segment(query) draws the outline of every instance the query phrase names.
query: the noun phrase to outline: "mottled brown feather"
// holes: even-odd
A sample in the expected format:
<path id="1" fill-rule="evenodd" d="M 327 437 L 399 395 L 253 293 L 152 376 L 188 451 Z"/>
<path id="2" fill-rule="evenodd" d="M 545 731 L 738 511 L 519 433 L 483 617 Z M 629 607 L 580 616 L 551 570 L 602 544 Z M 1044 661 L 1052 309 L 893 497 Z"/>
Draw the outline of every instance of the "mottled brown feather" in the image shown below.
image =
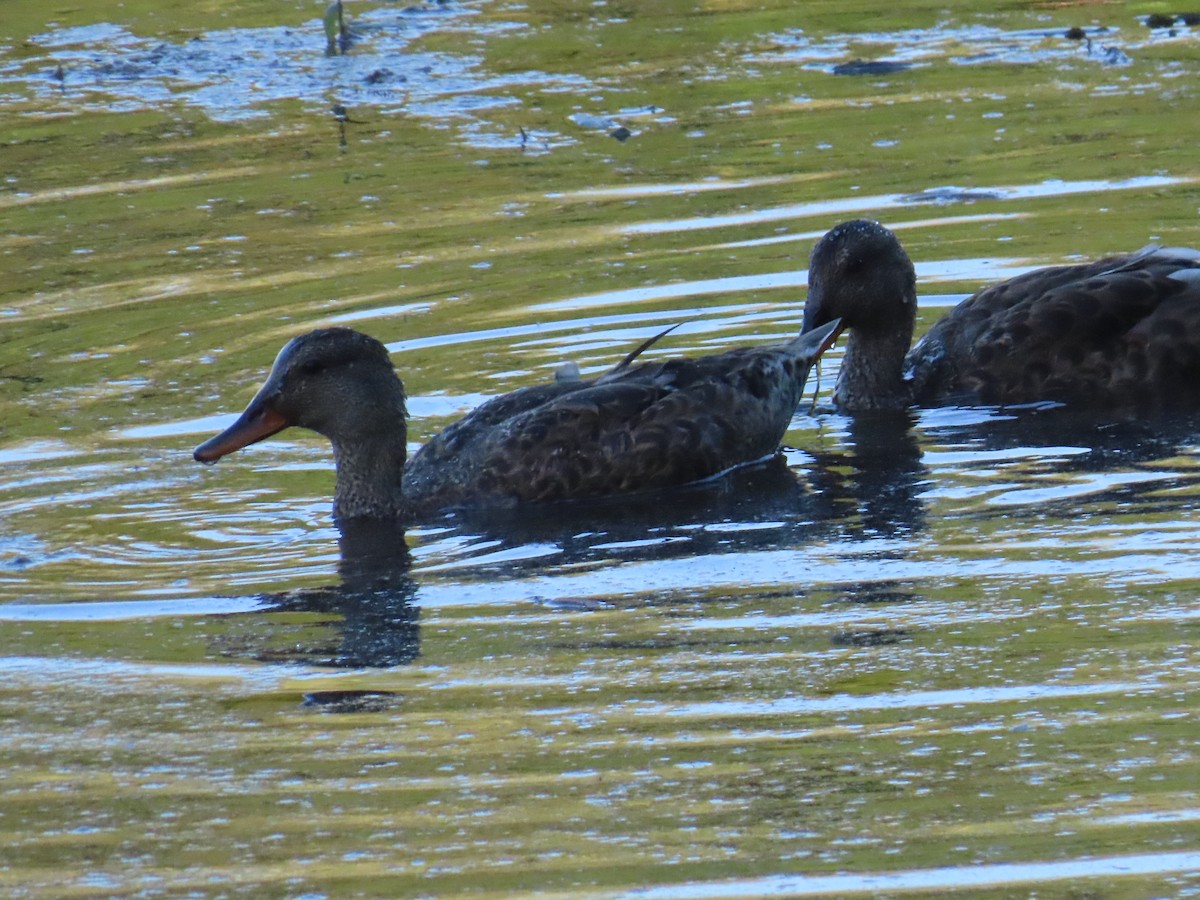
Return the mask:
<path id="1" fill-rule="evenodd" d="M 774 453 L 799 403 L 809 368 L 830 342 L 836 323 L 781 345 L 736 350 L 713 356 L 633 364 L 634 358 L 658 338 L 645 343 L 607 373 L 592 381 L 571 379 L 522 389 L 489 401 L 430 440 L 406 463 L 405 391 L 380 342 L 347 328 L 323 329 L 295 338 L 281 351 L 266 382 L 236 423 L 195 450 L 195 458 L 208 463 L 291 424 L 313 429 L 331 439 L 337 467 L 334 513 L 340 518 L 373 517 L 413 518 L 453 506 L 498 506 L 580 499 L 687 484 Z"/>
<path id="2" fill-rule="evenodd" d="M 412 459 L 405 474 L 404 490 L 415 505 L 434 495 L 442 505 L 537 503 L 654 489 L 696 481 L 775 451 L 800 400 L 809 364 L 787 348 L 738 350 L 697 360 L 678 359 L 636 366 L 603 383 L 585 383 L 570 390 L 541 393 L 535 388 L 498 398 L 430 440 Z M 494 405 L 503 401 L 505 416 L 501 420 Z"/>

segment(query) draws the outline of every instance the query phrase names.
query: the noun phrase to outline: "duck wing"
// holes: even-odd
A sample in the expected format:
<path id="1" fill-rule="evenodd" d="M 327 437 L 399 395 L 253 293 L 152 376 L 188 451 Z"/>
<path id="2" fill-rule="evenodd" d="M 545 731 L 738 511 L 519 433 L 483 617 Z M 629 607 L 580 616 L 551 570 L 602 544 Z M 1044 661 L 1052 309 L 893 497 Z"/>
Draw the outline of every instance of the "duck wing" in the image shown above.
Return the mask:
<path id="1" fill-rule="evenodd" d="M 414 456 L 405 472 L 404 492 L 416 506 L 495 505 L 560 501 L 666 487 L 697 481 L 774 453 L 800 401 L 807 373 L 816 355 L 827 345 L 831 327 L 822 335 L 809 334 L 781 347 L 736 350 L 715 356 L 644 363 L 611 371 L 595 382 L 534 387 L 497 399 L 483 417 L 475 413 L 431 440 Z M 508 418 L 497 418 L 503 408 L 513 412 Z"/>
<path id="2" fill-rule="evenodd" d="M 935 324 L 907 358 L 916 401 L 925 402 L 961 394 L 989 403 L 1022 402 L 1045 399 L 1114 404 L 1144 400 L 1147 389 L 1200 391 L 1200 252 L 1184 249 L 1150 247 L 1136 253 L 1076 266 L 1060 266 L 1038 270 L 981 290 Z"/>
<path id="3" fill-rule="evenodd" d="M 681 323 L 676 323 L 646 339 L 611 369 L 595 380 L 600 383 L 615 379 L 625 372 L 638 357 L 668 334 L 676 329 Z"/>
<path id="4" fill-rule="evenodd" d="M 597 378 L 585 380 L 576 376 L 557 373 L 555 382 L 527 387 L 490 399 L 472 411 L 465 417 L 449 426 L 422 448 L 418 455 L 446 457 L 460 451 L 462 442 L 477 433 L 509 421 L 523 413 L 540 408 L 564 396 L 616 378 L 628 370 L 633 361 L 662 338 L 678 327 L 677 323 L 645 340 L 613 367 Z M 411 465 L 417 464 L 417 457 L 413 458 Z"/>

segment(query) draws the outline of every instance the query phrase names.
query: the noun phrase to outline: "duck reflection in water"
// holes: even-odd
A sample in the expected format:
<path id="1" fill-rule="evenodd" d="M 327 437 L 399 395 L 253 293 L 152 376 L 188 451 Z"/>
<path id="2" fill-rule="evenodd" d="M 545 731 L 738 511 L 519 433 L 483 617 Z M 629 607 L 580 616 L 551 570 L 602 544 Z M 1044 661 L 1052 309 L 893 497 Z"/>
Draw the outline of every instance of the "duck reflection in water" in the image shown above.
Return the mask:
<path id="1" fill-rule="evenodd" d="M 884 424 L 850 422 L 849 449 L 815 454 L 813 461 L 798 471 L 780 453 L 758 465 L 743 467 L 723 478 L 673 491 L 667 504 L 661 494 L 634 495 L 586 504 L 559 504 L 540 507 L 535 517 L 522 508 L 458 510 L 437 523 L 450 528 L 463 545 L 481 545 L 503 560 L 473 568 L 484 579 L 497 580 L 611 565 L 617 552 L 621 563 L 723 555 L 750 566 L 756 552 L 799 549 L 817 542 L 911 537 L 924 523 L 923 506 L 918 496 L 924 472 L 906 413 Z M 340 584 L 263 596 L 262 609 L 236 618 L 218 640 L 221 654 L 272 662 L 292 662 L 336 668 L 390 667 L 411 664 L 420 657 L 420 587 L 412 572 L 403 524 L 387 520 L 358 519 L 339 522 Z M 903 585 L 847 584 L 836 588 L 855 603 L 899 602 L 908 595 Z M 327 710 L 346 711 L 375 708 L 386 697 L 329 691 L 309 698 L 311 703 Z M 679 602 L 671 593 L 628 599 L 637 605 Z M 553 545 L 552 560 L 519 552 L 533 545 Z M 889 555 L 904 552 L 894 547 L 880 551 Z"/>
<path id="2" fill-rule="evenodd" d="M 554 566 L 580 568 L 613 564 L 724 556 L 752 567 L 757 554 L 780 550 L 798 550 L 817 543 L 909 538 L 925 529 L 925 509 L 919 494 L 925 486 L 927 474 L 912 427 L 914 414 L 901 410 L 892 415 L 864 420 L 845 419 L 847 431 L 830 450 L 788 451 L 706 482 L 670 491 L 608 498 L 586 504 L 562 504 L 539 507 L 534 517 L 519 509 L 457 509 L 447 520 L 461 534 L 478 536 L 476 543 L 487 547 L 486 571 L 493 577 L 512 577 L 542 573 L 552 558 Z M 552 553 L 528 554 L 521 548 L 552 547 Z"/>
<path id="3" fill-rule="evenodd" d="M 960 454 L 978 452 L 983 459 L 998 452 L 1011 471 L 1007 496 L 1015 503 L 1027 490 L 1043 516 L 1061 515 L 1077 522 L 1104 509 L 1105 503 L 1121 510 L 1121 514 L 1150 522 L 1160 517 L 1191 518 L 1180 506 L 1180 497 L 1194 497 L 1200 490 L 1200 471 L 1180 459 L 1192 459 L 1200 432 L 1200 410 L 1192 408 L 1168 409 L 1117 410 L 1042 403 L 1019 408 L 982 409 L 985 418 L 967 423 L 940 424 L 937 409 L 924 414 L 923 430 L 941 445 L 951 447 Z M 1003 505 L 983 514 L 1000 517 L 1011 514 Z"/>
<path id="4" fill-rule="evenodd" d="M 839 522 L 842 533 L 851 538 L 911 537 L 925 528 L 925 509 L 919 495 L 926 484 L 928 475 L 914 430 L 917 417 L 911 410 L 889 410 L 870 417 L 857 417 L 847 420 L 846 449 L 819 455 L 810 473 L 814 487 L 829 506 L 826 515 L 830 520 Z"/>
<path id="5" fill-rule="evenodd" d="M 410 574 L 411 562 L 402 525 L 388 521 L 362 520 L 344 523 L 339 537 L 339 584 L 263 595 L 263 608 L 239 618 L 237 626 L 221 636 L 219 651 L 223 654 L 270 662 L 291 662 L 338 668 L 389 667 L 412 663 L 420 654 L 419 609 L 416 604 L 417 584 Z M 291 613 L 306 614 L 298 623 L 278 616 Z M 270 616 L 270 627 L 262 627 L 261 615 Z"/>

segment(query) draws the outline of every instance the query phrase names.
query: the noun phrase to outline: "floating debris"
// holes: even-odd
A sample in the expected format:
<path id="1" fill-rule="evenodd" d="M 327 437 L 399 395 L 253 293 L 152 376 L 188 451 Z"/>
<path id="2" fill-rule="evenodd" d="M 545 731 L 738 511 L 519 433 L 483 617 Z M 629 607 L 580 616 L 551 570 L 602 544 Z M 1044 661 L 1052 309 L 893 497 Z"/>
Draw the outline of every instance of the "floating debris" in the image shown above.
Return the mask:
<path id="1" fill-rule="evenodd" d="M 576 383 L 582 380 L 581 370 L 577 362 L 573 361 L 566 361 L 556 368 L 554 375 L 555 381 L 559 383 Z"/>
<path id="2" fill-rule="evenodd" d="M 395 73 L 386 67 L 373 70 L 366 75 L 363 80 L 366 84 L 373 85 L 381 84 L 391 80 L 395 80 L 402 81 L 407 80 L 402 76 L 396 77 Z"/>
<path id="3" fill-rule="evenodd" d="M 1109 66 L 1127 66 L 1132 64 L 1132 58 L 1121 49 L 1110 45 L 1095 47 L 1088 41 L 1088 55 L 1097 59 L 1103 64 Z"/>
<path id="4" fill-rule="evenodd" d="M 913 67 L 912 63 L 884 60 L 864 61 L 866 60 L 857 59 L 850 62 L 838 64 L 833 67 L 832 74 L 846 76 L 873 76 L 888 75 L 907 70 Z"/>
<path id="5" fill-rule="evenodd" d="M 368 124 L 363 120 L 355 119 L 351 117 L 346 107 L 340 103 L 336 102 L 331 105 L 330 110 L 337 121 L 341 123 L 362 124 Z"/>
<path id="6" fill-rule="evenodd" d="M 606 116 L 600 116 L 584 113 L 575 113 L 568 117 L 573 123 L 583 128 L 595 130 L 608 131 L 619 126 L 616 121 Z"/>
<path id="7" fill-rule="evenodd" d="M 586 129 L 600 131 L 621 142 L 639 134 L 639 131 L 629 127 L 613 116 L 578 112 L 572 114 L 567 118 L 576 125 Z M 675 122 L 674 118 L 666 114 L 666 109 L 653 103 L 639 106 L 619 109 L 615 115 L 619 115 L 622 119 L 653 119 L 656 124 Z"/>
<path id="8" fill-rule="evenodd" d="M 1144 25 L 1150 29 L 1155 30 L 1169 29 L 1172 36 L 1176 33 L 1174 29 L 1177 24 L 1192 27 L 1200 25 L 1200 13 L 1193 12 L 1189 13 L 1165 14 L 1158 13 L 1148 14 L 1143 20 Z"/>
<path id="9" fill-rule="evenodd" d="M 568 117 L 570 121 L 583 128 L 604 132 L 609 136 L 621 142 L 625 142 L 636 133 L 608 116 L 601 116 L 584 113 L 575 113 Z"/>
<path id="10" fill-rule="evenodd" d="M 871 630 L 858 630 L 837 632 L 831 636 L 831 642 L 834 646 L 855 647 L 874 647 L 892 645 L 911 638 L 910 632 L 903 629 L 875 629 Z"/>
<path id="11" fill-rule="evenodd" d="M 304 695 L 303 706 L 328 713 L 344 713 L 380 712 L 398 705 L 402 699 L 395 692 L 379 690 L 338 690 L 336 691 L 314 691 Z"/>

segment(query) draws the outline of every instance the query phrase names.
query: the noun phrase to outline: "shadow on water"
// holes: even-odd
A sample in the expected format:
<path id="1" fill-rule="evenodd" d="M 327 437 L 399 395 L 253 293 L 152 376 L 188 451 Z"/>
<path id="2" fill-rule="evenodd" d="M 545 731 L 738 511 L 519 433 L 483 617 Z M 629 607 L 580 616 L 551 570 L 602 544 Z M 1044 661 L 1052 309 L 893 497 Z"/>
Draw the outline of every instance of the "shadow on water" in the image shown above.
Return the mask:
<path id="1" fill-rule="evenodd" d="M 980 430 L 986 447 L 1049 446 L 1066 444 L 1087 448 L 1087 452 L 1070 458 L 1065 467 L 1082 471 L 1103 471 L 1117 466 L 1157 462 L 1192 448 L 1200 434 L 1200 413 L 1187 410 L 1154 410 L 1116 415 L 1103 411 L 1055 406 L 1022 410 L 1014 418 L 996 418 Z"/>
<path id="2" fill-rule="evenodd" d="M 502 551 L 541 543 L 557 547 L 556 565 L 570 566 L 607 561 L 617 549 L 625 560 L 659 560 L 703 554 L 736 553 L 800 547 L 818 541 L 910 536 L 921 530 L 925 512 L 918 494 L 925 473 L 909 413 L 852 422 L 844 448 L 820 453 L 796 467 L 781 453 L 753 465 L 735 469 L 716 479 L 670 491 L 612 497 L 595 501 L 503 510 L 458 510 L 450 516 L 459 528 L 495 542 Z M 513 575 L 546 565 L 537 558 L 490 562 L 492 574 Z"/>
<path id="3" fill-rule="evenodd" d="M 1087 510 L 1108 503 L 1136 504 L 1141 515 L 1178 511 L 1178 498 L 1162 496 L 1163 485 L 1169 485 L 1175 493 L 1200 486 L 1200 475 L 1190 463 L 1180 466 L 1180 458 L 1193 455 L 1200 432 L 1200 412 L 1184 410 L 1102 411 L 1047 405 L 1008 409 L 983 421 L 968 424 L 926 427 L 927 432 L 948 443 L 962 446 L 984 458 L 996 454 L 1027 462 L 1034 482 L 992 500 L 1002 506 L 1017 502 L 1040 504 L 1047 515 L 1078 516 L 1086 511 L 1080 498 L 1087 497 Z"/>

